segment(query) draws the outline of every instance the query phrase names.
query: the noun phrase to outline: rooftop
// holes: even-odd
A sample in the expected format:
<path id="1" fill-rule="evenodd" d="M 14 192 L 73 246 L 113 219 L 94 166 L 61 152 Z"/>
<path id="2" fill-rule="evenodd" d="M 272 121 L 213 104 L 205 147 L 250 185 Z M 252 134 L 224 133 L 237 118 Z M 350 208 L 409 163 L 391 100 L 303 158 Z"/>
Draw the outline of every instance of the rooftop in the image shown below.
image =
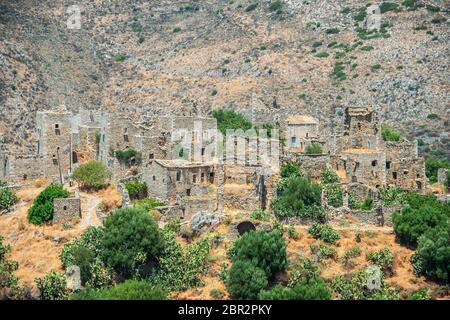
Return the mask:
<path id="1" fill-rule="evenodd" d="M 288 124 L 318 124 L 318 121 L 311 116 L 307 115 L 292 115 L 294 116 L 289 116 L 287 119 Z"/>

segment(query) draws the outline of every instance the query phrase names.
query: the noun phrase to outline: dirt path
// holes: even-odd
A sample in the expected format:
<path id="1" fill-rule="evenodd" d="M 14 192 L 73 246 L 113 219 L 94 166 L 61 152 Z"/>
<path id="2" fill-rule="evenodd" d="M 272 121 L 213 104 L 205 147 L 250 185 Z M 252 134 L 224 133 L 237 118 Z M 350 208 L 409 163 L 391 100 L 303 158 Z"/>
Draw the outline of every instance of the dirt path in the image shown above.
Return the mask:
<path id="1" fill-rule="evenodd" d="M 83 229 L 84 229 L 90 226 L 97 226 L 101 225 L 101 223 L 96 214 L 96 209 L 98 205 L 101 201 L 101 199 L 95 196 L 87 194 L 83 195 L 84 200 L 82 204 L 82 212 L 85 213 L 82 217 L 79 227 Z"/>

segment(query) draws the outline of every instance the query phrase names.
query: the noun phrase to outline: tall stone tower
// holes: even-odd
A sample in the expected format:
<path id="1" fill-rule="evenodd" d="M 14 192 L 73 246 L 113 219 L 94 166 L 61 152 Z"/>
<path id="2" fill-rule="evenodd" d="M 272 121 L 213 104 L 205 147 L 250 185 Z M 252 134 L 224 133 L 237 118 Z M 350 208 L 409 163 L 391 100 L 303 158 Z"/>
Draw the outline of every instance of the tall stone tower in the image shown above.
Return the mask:
<path id="1" fill-rule="evenodd" d="M 52 180 L 59 181 L 59 175 L 66 176 L 71 166 L 71 137 L 72 133 L 71 122 L 71 114 L 64 106 L 57 109 L 45 111 L 38 111 L 36 116 L 37 122 L 37 126 L 38 144 L 37 148 L 38 154 L 43 156 L 46 176 L 51 178 Z"/>

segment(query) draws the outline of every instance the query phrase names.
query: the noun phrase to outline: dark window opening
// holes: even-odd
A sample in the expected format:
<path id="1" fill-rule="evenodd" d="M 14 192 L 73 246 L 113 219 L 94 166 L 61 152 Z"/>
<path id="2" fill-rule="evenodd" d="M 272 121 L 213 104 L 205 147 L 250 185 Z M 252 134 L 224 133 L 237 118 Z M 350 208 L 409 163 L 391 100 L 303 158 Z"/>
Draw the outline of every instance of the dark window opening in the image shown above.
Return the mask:
<path id="1" fill-rule="evenodd" d="M 63 209 L 65 212 L 67 210 L 67 206 L 64 206 Z"/>
<path id="2" fill-rule="evenodd" d="M 420 174 L 418 172 L 416 175 L 416 178 L 420 178 Z"/>
<path id="3" fill-rule="evenodd" d="M 153 174 L 152 179 L 154 181 L 156 181 L 156 178 Z"/>
<path id="4" fill-rule="evenodd" d="M 23 176 L 23 180 L 27 180 L 27 174 L 24 174 Z"/>
<path id="5" fill-rule="evenodd" d="M 372 163 L 373 168 L 374 167 L 377 166 L 377 160 L 373 160 Z"/>
<path id="6" fill-rule="evenodd" d="M 129 139 L 128 134 L 124 134 L 123 136 L 124 142 L 129 142 Z"/>
<path id="7" fill-rule="evenodd" d="M 356 176 L 352 176 L 352 182 L 355 183 L 357 182 L 357 177 Z"/>
<path id="8" fill-rule="evenodd" d="M 201 173 L 201 182 L 204 182 L 205 178 L 205 174 L 203 173 Z"/>
<path id="9" fill-rule="evenodd" d="M 392 173 L 393 179 L 397 179 L 397 172 L 394 172 Z"/>
<path id="10" fill-rule="evenodd" d="M 94 117 L 92 113 L 90 115 L 90 121 L 93 122 L 94 122 Z"/>
<path id="11" fill-rule="evenodd" d="M 58 165 L 58 161 L 55 155 L 54 154 L 52 158 L 53 164 L 54 165 Z"/>
<path id="12" fill-rule="evenodd" d="M 154 159 L 154 154 L 152 153 L 149 154 L 149 159 Z"/>
<path id="13" fill-rule="evenodd" d="M 77 154 L 74 150 L 72 153 L 72 160 L 73 164 L 78 163 L 78 159 Z"/>
<path id="14" fill-rule="evenodd" d="M 190 189 L 186 189 L 186 195 L 189 196 L 191 195 L 191 189 L 189 188 Z"/>
<path id="15" fill-rule="evenodd" d="M 422 189 L 422 183 L 420 181 L 416 181 L 417 189 L 420 189 L 418 190 Z"/>
<path id="16" fill-rule="evenodd" d="M 179 181 L 177 182 L 181 181 L 181 170 L 177 170 L 176 175 L 176 181 Z"/>
<path id="17" fill-rule="evenodd" d="M 210 183 L 214 183 L 214 172 L 211 172 L 209 175 L 209 177 Z"/>
<path id="18" fill-rule="evenodd" d="M 55 135 L 60 135 L 61 134 L 59 124 L 55 124 L 54 126 L 55 130 Z"/>
<path id="19" fill-rule="evenodd" d="M 201 155 L 204 156 L 205 154 L 205 148 L 202 148 L 201 151 Z"/>
<path id="20" fill-rule="evenodd" d="M 404 170 L 403 174 L 404 172 L 404 175 L 406 175 L 410 172 L 408 170 Z"/>
<path id="21" fill-rule="evenodd" d="M 196 183 L 197 178 L 198 177 L 194 174 L 192 178 L 193 183 Z"/>
<path id="22" fill-rule="evenodd" d="M 390 169 L 391 167 L 391 161 L 386 161 L 386 169 Z"/>

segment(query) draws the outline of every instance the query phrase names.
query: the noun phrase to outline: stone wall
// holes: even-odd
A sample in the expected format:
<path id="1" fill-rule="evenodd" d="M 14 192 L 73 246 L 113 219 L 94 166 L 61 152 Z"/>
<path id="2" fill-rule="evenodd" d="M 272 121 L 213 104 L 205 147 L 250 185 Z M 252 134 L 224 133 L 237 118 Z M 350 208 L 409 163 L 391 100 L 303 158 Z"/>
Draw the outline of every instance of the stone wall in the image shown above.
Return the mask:
<path id="1" fill-rule="evenodd" d="M 448 171 L 449 173 L 450 169 L 440 168 L 439 167 L 437 174 L 437 181 L 439 184 L 446 185 L 447 181 Z M 450 188 L 450 183 L 449 186 Z"/>
<path id="2" fill-rule="evenodd" d="M 317 155 L 313 155 L 294 153 L 287 153 L 283 160 L 284 162 L 288 161 L 292 161 L 298 164 L 302 172 L 307 176 L 313 180 L 320 180 L 322 173 L 326 168 L 330 166 L 330 155 L 326 154 Z"/>
<path id="3" fill-rule="evenodd" d="M 416 190 L 418 191 L 423 190 L 427 182 L 427 179 L 425 175 L 425 162 L 424 158 L 404 158 L 397 161 L 392 161 L 389 165 L 389 169 L 387 169 L 387 182 L 388 186 L 395 186 L 403 189 L 410 190 Z"/>
<path id="4" fill-rule="evenodd" d="M 81 217 L 81 202 L 79 198 L 55 198 L 54 201 L 54 209 L 53 224 L 73 224 L 77 222 Z"/>
<path id="5" fill-rule="evenodd" d="M 36 155 L 14 155 L 0 154 L 0 180 L 5 180 L 10 182 L 14 182 L 38 179 L 47 175 L 46 167 L 46 162 L 44 156 Z"/>
<path id="6" fill-rule="evenodd" d="M 371 187 L 378 187 L 386 185 L 386 177 L 385 164 L 386 160 L 384 152 L 371 149 L 352 149 L 347 151 L 342 154 L 343 167 L 345 168 L 346 180 L 349 183 L 354 183 L 359 182 Z"/>

